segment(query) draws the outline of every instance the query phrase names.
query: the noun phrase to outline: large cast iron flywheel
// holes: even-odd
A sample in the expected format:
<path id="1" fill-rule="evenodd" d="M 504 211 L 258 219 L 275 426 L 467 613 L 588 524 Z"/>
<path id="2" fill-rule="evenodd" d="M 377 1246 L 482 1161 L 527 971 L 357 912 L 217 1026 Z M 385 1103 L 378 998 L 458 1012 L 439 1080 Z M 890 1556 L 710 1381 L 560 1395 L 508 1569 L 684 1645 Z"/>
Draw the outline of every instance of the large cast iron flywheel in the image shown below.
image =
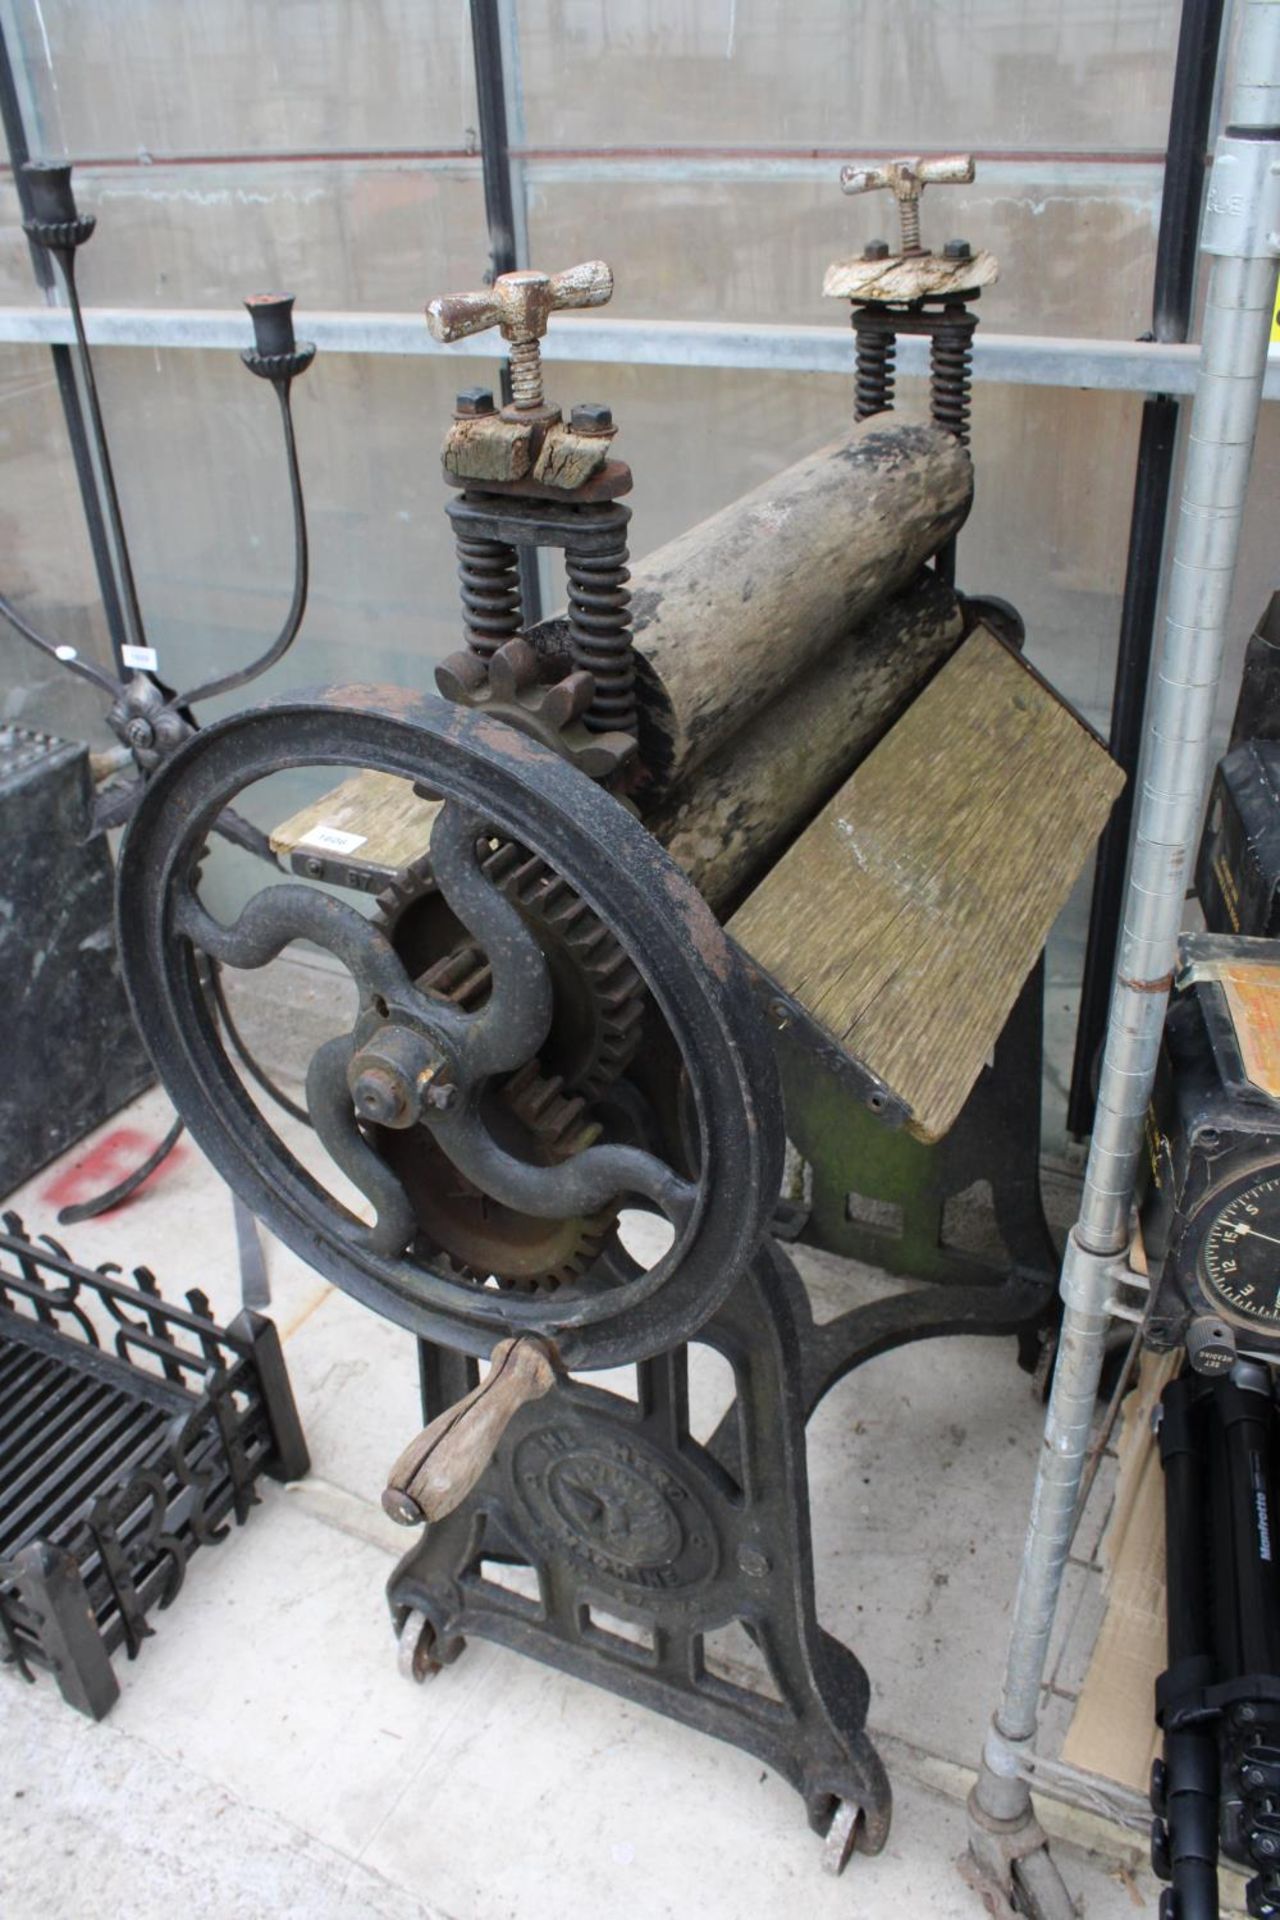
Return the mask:
<path id="1" fill-rule="evenodd" d="M 552 1342 L 564 1368 L 606 1367 L 660 1352 L 690 1337 L 722 1300 L 757 1246 L 779 1194 L 783 1141 L 781 1100 L 769 1041 L 740 962 L 701 897 L 640 823 L 608 793 L 544 748 L 484 715 L 391 688 L 361 687 L 292 696 L 205 728 L 153 779 L 127 835 L 119 867 L 120 955 L 138 1021 L 160 1075 L 198 1142 L 234 1189 L 278 1237 L 332 1281 L 415 1333 L 485 1355 L 499 1338 L 533 1332 Z M 428 849 L 435 886 L 491 972 L 488 995 L 475 1011 L 421 987 L 385 933 L 354 904 L 300 880 L 266 884 L 227 926 L 201 900 L 201 857 L 214 820 L 258 782 L 297 767 L 367 768 L 404 778 L 441 803 Z M 495 1088 L 526 1085 L 554 1019 L 552 972 L 527 917 L 485 870 L 486 851 L 505 838 L 560 876 L 630 958 L 653 1002 L 695 1136 L 692 1152 L 658 1152 L 609 1132 L 568 1155 L 524 1155 L 510 1133 L 493 1125 Z M 353 977 L 359 1001 L 353 1025 L 317 1049 L 307 1074 L 307 1107 L 329 1160 L 364 1197 L 374 1219 L 362 1219 L 315 1169 L 306 1168 L 250 1095 L 204 1002 L 195 957 L 203 951 L 228 968 L 259 969 L 299 939 L 328 950 Z M 675 1233 L 670 1249 L 645 1271 L 620 1252 L 568 1277 L 553 1291 L 518 1292 L 432 1255 L 394 1151 L 417 1134 L 431 1147 L 423 1162 L 501 1208 L 546 1220 L 608 1218 L 625 1204 L 666 1216 Z"/>

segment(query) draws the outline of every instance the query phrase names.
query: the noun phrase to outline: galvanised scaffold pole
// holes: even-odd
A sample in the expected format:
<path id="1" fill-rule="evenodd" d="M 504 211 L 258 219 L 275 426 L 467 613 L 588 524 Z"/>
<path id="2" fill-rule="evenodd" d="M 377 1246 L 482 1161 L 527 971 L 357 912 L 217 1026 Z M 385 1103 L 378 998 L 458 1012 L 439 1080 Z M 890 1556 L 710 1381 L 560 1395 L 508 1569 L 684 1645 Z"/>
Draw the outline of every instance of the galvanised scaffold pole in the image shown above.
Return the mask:
<path id="1" fill-rule="evenodd" d="M 1033 1815 L 1028 1775 L 1040 1693 L 1094 1413 L 1115 1273 L 1125 1263 L 1135 1179 L 1211 759 L 1211 734 L 1277 284 L 1280 218 L 1280 0 L 1245 0 L 1228 124 L 1216 147 L 1201 240 L 1209 271 L 1201 351 L 1169 583 L 1163 649 L 1148 707 L 1146 745 L 1094 1128 L 1078 1218 L 1063 1258 L 1064 1318 L 1009 1640 L 1002 1696 L 989 1732 L 970 1808 L 970 1875 L 1044 1920 L 1067 1920 L 1074 1910 Z"/>

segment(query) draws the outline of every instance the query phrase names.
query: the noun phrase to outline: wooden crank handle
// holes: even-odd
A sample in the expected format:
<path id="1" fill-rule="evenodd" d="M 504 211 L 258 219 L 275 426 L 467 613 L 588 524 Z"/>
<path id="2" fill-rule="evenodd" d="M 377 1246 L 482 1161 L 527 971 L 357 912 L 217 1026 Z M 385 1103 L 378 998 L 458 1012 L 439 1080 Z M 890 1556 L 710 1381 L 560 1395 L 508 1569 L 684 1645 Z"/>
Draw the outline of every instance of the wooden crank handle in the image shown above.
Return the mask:
<path id="1" fill-rule="evenodd" d="M 435 1419 L 412 1440 L 394 1464 L 382 1497 L 383 1508 L 392 1519 L 405 1526 L 440 1520 L 462 1503 L 489 1463 L 505 1429 L 519 1408 L 545 1394 L 555 1382 L 556 1370 L 547 1344 L 536 1336 L 528 1335 L 499 1342 L 493 1349 L 489 1374 L 470 1393 Z"/>

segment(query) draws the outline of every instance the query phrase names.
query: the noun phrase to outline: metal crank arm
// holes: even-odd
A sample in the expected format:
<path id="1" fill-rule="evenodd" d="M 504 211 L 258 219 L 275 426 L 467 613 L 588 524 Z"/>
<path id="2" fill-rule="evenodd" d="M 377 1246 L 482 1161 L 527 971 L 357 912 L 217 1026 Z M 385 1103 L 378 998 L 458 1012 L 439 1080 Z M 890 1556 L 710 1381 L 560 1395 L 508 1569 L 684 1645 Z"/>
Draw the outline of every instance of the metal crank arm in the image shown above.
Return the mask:
<path id="1" fill-rule="evenodd" d="M 364 992 L 390 1000 L 420 999 L 386 937 L 354 908 L 304 885 L 283 882 L 254 896 L 229 928 L 217 921 L 189 891 L 175 904 L 175 928 L 200 950 L 237 969 L 254 970 L 271 963 L 293 940 L 306 939 L 326 949 L 342 962 Z M 463 1017 L 441 1008 L 446 1022 L 460 1023 Z"/>
<path id="2" fill-rule="evenodd" d="M 627 1147 L 591 1147 L 560 1167 L 537 1167 L 504 1152 L 477 1113 L 476 1098 L 490 1077 L 523 1066 L 544 1042 L 552 1014 L 550 979 L 540 949 L 517 913 L 477 867 L 475 850 L 486 829 L 478 815 L 447 806 L 436 821 L 431 843 L 433 869 L 445 900 L 487 953 L 494 985 L 483 1011 L 470 1016 L 417 992 L 385 935 L 352 907 L 306 886 L 285 883 L 257 894 L 230 928 L 222 926 L 188 893 L 175 914 L 179 930 L 218 961 L 248 970 L 268 964 L 294 939 L 307 938 L 338 957 L 361 989 L 362 1013 L 353 1032 L 325 1043 L 312 1059 L 307 1078 L 307 1107 L 317 1135 L 335 1163 L 374 1206 L 377 1218 L 367 1237 L 371 1250 L 384 1255 L 402 1254 L 415 1236 L 415 1213 L 401 1181 L 363 1135 L 358 1120 L 393 1127 L 428 1124 L 457 1169 L 497 1203 L 546 1219 L 595 1212 L 624 1194 L 644 1197 L 680 1226 L 692 1212 L 695 1190 L 655 1156 Z"/>
<path id="3" fill-rule="evenodd" d="M 465 1047 L 467 1075 L 474 1080 L 498 1072 L 513 1071 L 533 1057 L 545 1041 L 552 1019 L 552 984 L 540 948 L 511 903 L 485 878 L 476 862 L 476 847 L 487 827 L 478 816 L 447 804 L 436 819 L 430 842 L 431 867 L 443 898 L 484 952 L 491 970 L 492 986 L 485 1008 L 468 1020 Z"/>
<path id="4" fill-rule="evenodd" d="M 479 1187 L 510 1208 L 546 1219 L 596 1211 L 621 1196 L 640 1196 L 651 1201 L 674 1225 L 682 1225 L 692 1211 L 697 1191 L 656 1156 L 636 1148 L 609 1145 L 588 1147 L 557 1167 L 539 1167 L 520 1160 L 503 1151 L 474 1112 L 446 1113 L 431 1121 L 438 1140 L 456 1167 Z"/>
<path id="5" fill-rule="evenodd" d="M 321 1046 L 311 1059 L 306 1078 L 307 1110 L 318 1138 L 336 1165 L 374 1205 L 377 1222 L 367 1235 L 370 1249 L 390 1256 L 404 1252 L 415 1234 L 415 1214 L 404 1187 L 388 1164 L 371 1148 L 356 1123 L 348 1075 L 356 1044 L 351 1035 L 340 1035 Z"/>

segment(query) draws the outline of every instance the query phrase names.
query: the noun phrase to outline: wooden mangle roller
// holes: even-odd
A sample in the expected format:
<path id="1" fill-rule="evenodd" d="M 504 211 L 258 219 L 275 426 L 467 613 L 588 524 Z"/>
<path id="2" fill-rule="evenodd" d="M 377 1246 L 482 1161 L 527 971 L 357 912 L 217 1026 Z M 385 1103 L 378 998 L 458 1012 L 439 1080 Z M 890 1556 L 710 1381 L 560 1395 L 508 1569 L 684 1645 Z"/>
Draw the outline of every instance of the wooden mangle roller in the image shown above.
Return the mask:
<path id="1" fill-rule="evenodd" d="M 1099 741 L 1011 649 L 984 627 L 973 633 L 959 598 L 925 562 L 957 533 L 972 504 L 970 456 L 947 432 L 880 417 L 807 457 L 637 563 L 631 575 L 641 775 L 632 792 L 644 821 L 723 919 L 751 957 L 837 1047 L 888 1085 L 892 1107 L 921 1138 L 938 1139 L 958 1114 L 1109 811 L 1121 778 Z M 437 807 L 406 784 L 366 771 L 280 825 L 271 844 L 301 871 L 318 872 L 315 835 L 335 831 L 361 843 L 329 876 L 370 889 L 386 885 L 424 854 Z M 551 673 L 564 664 L 564 619 L 557 615 L 528 633 Z M 971 942 L 1003 917 L 1002 929 L 979 964 Z M 874 747 L 865 778 L 851 779 Z"/>
<path id="2" fill-rule="evenodd" d="M 961 527 L 972 500 L 972 463 L 953 438 L 928 426 L 869 422 L 835 444 L 806 457 L 631 568 L 642 779 L 635 796 L 645 822 L 720 912 L 760 878 L 770 859 L 893 722 L 959 641 L 964 623 L 958 600 L 923 563 Z M 434 807 L 376 775 L 361 773 L 280 825 L 271 838 L 275 851 L 292 856 L 324 826 L 364 842 L 343 864 L 345 876 L 368 889 L 383 885 L 425 850 Z M 562 658 L 564 620 L 552 617 L 527 636 L 548 661 Z"/>
<path id="3" fill-rule="evenodd" d="M 929 426 L 873 420 L 797 463 L 633 566 L 632 603 L 640 700 L 640 745 L 651 797 L 668 796 L 754 720 L 775 718 L 776 704 L 805 672 L 823 663 L 833 677 L 865 688 L 871 704 L 883 706 L 889 687 L 902 700 L 921 684 L 946 650 L 925 636 L 946 619 L 936 594 L 929 596 L 926 619 L 892 617 L 893 638 L 872 619 L 888 600 L 912 586 L 922 565 L 960 529 L 973 499 L 970 457 L 952 437 Z"/>

